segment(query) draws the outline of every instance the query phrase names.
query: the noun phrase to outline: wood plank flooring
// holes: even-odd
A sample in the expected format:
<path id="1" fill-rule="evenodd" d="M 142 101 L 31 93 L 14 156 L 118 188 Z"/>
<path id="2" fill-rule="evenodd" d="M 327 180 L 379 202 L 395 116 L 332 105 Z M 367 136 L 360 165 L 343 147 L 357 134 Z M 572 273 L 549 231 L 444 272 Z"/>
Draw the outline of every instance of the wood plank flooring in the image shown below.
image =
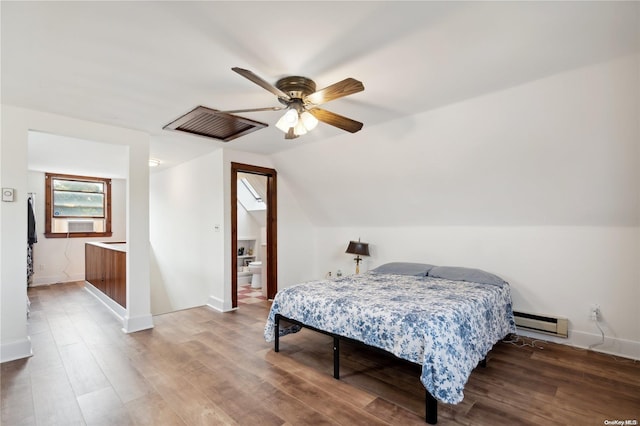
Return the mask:
<path id="1" fill-rule="evenodd" d="M 332 338 L 307 330 L 282 338 L 280 354 L 262 336 L 269 302 L 241 305 L 238 311 L 222 314 L 203 307 L 153 317 L 155 329 L 123 335 L 117 322 L 78 282 L 28 289 L 32 305 L 30 329 L 35 356 L 1 365 L 1 425 L 338 425 L 424 425 L 424 389 L 419 381 L 420 368 L 357 345 L 341 343 L 341 381 L 332 378 Z M 464 401 L 457 405 L 439 404 L 439 425 L 533 425 L 552 424 L 575 425 L 604 425 L 606 420 L 640 420 L 640 363 L 540 341 L 535 347 L 500 343 L 489 353 L 487 367 L 475 369 L 466 387 Z"/>

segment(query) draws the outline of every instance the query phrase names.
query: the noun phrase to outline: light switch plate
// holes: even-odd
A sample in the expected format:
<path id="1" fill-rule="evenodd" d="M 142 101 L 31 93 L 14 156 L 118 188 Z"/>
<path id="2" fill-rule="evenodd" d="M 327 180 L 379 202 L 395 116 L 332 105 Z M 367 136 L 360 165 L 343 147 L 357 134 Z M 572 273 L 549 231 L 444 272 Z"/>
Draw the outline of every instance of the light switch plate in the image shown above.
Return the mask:
<path id="1" fill-rule="evenodd" d="M 2 188 L 2 201 L 11 202 L 15 201 L 14 200 L 14 194 L 15 190 L 12 188 Z"/>

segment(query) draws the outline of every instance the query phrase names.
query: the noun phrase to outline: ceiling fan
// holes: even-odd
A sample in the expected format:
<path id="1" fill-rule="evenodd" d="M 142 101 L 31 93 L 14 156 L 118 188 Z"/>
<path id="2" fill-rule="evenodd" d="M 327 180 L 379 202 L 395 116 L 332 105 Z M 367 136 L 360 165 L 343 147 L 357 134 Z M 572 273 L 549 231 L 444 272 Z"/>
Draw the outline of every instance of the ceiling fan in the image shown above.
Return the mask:
<path id="1" fill-rule="evenodd" d="M 282 78 L 272 85 L 251 71 L 233 66 L 232 70 L 256 84 L 277 96 L 278 101 L 284 106 L 224 111 L 226 113 L 234 113 L 287 110 L 286 112 L 275 125 L 285 133 L 285 139 L 293 139 L 306 133 L 314 128 L 320 121 L 352 133 L 359 131 L 363 127 L 363 123 L 340 115 L 318 107 L 330 101 L 359 92 L 364 90 L 363 83 L 350 77 L 317 91 L 315 81 L 308 78 L 299 76 L 290 76 Z"/>

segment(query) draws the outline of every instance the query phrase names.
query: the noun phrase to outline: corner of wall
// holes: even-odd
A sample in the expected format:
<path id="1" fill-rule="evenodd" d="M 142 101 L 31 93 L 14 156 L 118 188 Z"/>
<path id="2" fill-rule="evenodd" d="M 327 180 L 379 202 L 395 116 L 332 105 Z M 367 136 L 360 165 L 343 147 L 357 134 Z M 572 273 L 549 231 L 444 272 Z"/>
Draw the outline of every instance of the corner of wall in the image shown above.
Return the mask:
<path id="1" fill-rule="evenodd" d="M 0 363 L 2 363 L 16 360 L 29 357 L 33 355 L 33 351 L 31 341 L 29 335 L 24 338 L 7 342 L 3 342 L 0 347 Z"/>
<path id="2" fill-rule="evenodd" d="M 150 315 L 143 315 L 135 317 L 125 316 L 123 323 L 122 331 L 128 334 L 129 333 L 150 329 L 154 327 L 152 316 Z"/>

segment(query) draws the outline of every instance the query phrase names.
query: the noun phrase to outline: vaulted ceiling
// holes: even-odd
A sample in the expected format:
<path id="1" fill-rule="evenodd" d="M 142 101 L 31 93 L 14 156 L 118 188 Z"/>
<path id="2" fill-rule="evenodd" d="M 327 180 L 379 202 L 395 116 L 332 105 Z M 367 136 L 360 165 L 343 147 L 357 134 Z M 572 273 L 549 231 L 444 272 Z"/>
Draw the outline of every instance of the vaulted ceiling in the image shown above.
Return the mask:
<path id="1" fill-rule="evenodd" d="M 349 76 L 364 82 L 365 91 L 326 105 L 327 109 L 364 122 L 363 132 L 374 132 L 377 125 L 582 66 L 603 61 L 637 50 L 638 3 L 629 2 L 269 2 L 1 2 L 2 103 L 145 131 L 151 135 L 151 156 L 160 158 L 167 167 L 222 147 L 268 154 L 341 136 L 343 131 L 322 124 L 311 133 L 293 141 L 283 139 L 283 135 L 274 125 L 279 112 L 248 113 L 244 116 L 270 124 L 267 128 L 227 143 L 161 130 L 164 125 L 198 105 L 225 110 L 279 105 L 273 95 L 231 71 L 232 66 L 246 67 L 272 83 L 286 75 L 302 75 L 314 79 L 320 88 Z"/>

